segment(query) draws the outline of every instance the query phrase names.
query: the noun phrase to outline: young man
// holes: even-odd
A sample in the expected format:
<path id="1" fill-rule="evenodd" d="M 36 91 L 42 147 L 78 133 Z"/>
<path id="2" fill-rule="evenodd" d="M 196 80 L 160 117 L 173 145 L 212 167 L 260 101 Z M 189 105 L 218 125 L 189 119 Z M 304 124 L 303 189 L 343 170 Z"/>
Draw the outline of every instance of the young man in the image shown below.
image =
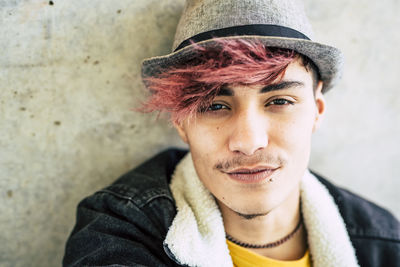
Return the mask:
<path id="1" fill-rule="evenodd" d="M 228 0 L 192 0 L 187 2 L 177 30 L 173 54 L 146 60 L 143 64 L 143 79 L 152 94 L 144 110 L 169 112 L 173 123 L 182 139 L 189 145 L 189 151 L 171 150 L 162 153 L 120 178 L 113 184 L 82 201 L 78 208 L 77 223 L 67 243 L 64 266 L 98 265 L 163 266 L 398 266 L 400 259 L 400 227 L 398 221 L 387 211 L 345 190 L 338 188 L 319 176 L 307 171 L 312 133 L 317 129 L 325 111 L 324 93 L 334 85 L 340 71 L 341 55 L 338 49 L 310 41 L 311 31 L 301 7 L 296 1 L 282 0 L 248 1 Z"/>

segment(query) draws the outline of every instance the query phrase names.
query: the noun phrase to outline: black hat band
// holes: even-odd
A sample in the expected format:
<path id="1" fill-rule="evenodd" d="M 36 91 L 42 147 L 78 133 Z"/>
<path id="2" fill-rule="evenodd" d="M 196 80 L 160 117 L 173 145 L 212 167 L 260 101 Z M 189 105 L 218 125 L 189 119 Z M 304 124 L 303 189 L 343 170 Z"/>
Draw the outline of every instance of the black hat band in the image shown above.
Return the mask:
<path id="1" fill-rule="evenodd" d="M 236 26 L 213 30 L 201 33 L 183 41 L 174 51 L 174 52 L 183 48 L 193 43 L 192 42 L 196 43 L 214 38 L 218 38 L 232 36 L 247 36 L 252 35 L 259 36 L 278 37 L 295 38 L 300 39 L 311 40 L 307 36 L 300 32 L 291 28 L 286 27 L 278 25 L 264 24 L 253 24 L 247 25 Z"/>

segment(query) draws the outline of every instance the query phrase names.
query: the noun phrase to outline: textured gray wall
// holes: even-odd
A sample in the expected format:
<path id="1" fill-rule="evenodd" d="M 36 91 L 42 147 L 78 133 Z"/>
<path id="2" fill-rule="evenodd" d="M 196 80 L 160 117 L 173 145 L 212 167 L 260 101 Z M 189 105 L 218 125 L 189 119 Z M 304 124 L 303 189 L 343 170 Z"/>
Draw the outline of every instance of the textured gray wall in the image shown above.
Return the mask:
<path id="1" fill-rule="evenodd" d="M 76 204 L 85 196 L 110 183 L 120 175 L 160 150 L 171 145 L 181 145 L 172 128 L 163 120 L 156 121 L 156 115 L 143 115 L 131 111 L 145 96 L 139 77 L 140 62 L 143 58 L 168 53 L 183 0 L 119 0 L 53 0 L 53 6 L 48 1 L 34 0 L 0 0 L 0 241 L 0 266 L 59 266 L 62 257 L 65 241 L 74 224 Z M 306 6 L 318 40 L 335 45 L 343 50 L 347 60 L 344 78 L 337 88 L 328 93 L 328 114 L 321 130 L 315 137 L 311 166 L 331 179 L 387 207 L 400 217 L 397 192 L 400 187 L 400 146 L 397 139 L 400 134 L 399 116 L 400 108 L 397 81 L 400 65 L 399 10 L 399 0 L 370 1 L 348 0 L 323 1 L 307 0 Z"/>

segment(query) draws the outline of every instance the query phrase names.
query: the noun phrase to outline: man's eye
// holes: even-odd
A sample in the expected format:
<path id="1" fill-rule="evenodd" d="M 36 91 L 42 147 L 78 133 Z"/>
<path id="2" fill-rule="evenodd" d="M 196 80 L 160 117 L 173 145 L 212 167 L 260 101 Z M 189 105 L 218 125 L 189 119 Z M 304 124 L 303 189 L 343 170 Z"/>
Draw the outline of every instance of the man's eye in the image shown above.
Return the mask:
<path id="1" fill-rule="evenodd" d="M 226 108 L 228 107 L 222 104 L 213 104 L 209 106 L 206 110 L 207 111 L 215 111 L 224 109 L 228 109 Z"/>
<path id="2" fill-rule="evenodd" d="M 277 105 L 279 106 L 291 104 L 290 105 L 294 104 L 293 103 L 293 102 L 286 99 L 280 98 L 279 99 L 275 99 L 268 103 L 267 106 L 270 105 Z"/>

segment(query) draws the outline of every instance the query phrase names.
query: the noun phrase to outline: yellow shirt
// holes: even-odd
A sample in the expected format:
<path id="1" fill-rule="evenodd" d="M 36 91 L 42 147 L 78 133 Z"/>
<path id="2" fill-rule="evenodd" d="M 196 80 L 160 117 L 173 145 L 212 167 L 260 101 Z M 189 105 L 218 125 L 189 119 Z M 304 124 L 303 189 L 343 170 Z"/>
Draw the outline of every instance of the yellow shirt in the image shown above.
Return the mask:
<path id="1" fill-rule="evenodd" d="M 292 261 L 284 261 L 272 259 L 264 256 L 259 255 L 245 248 L 239 246 L 227 240 L 228 247 L 235 267 L 255 267 L 253 266 L 262 267 L 268 267 L 272 266 L 275 267 L 311 267 L 310 257 L 308 249 L 305 254 L 301 259 Z"/>

